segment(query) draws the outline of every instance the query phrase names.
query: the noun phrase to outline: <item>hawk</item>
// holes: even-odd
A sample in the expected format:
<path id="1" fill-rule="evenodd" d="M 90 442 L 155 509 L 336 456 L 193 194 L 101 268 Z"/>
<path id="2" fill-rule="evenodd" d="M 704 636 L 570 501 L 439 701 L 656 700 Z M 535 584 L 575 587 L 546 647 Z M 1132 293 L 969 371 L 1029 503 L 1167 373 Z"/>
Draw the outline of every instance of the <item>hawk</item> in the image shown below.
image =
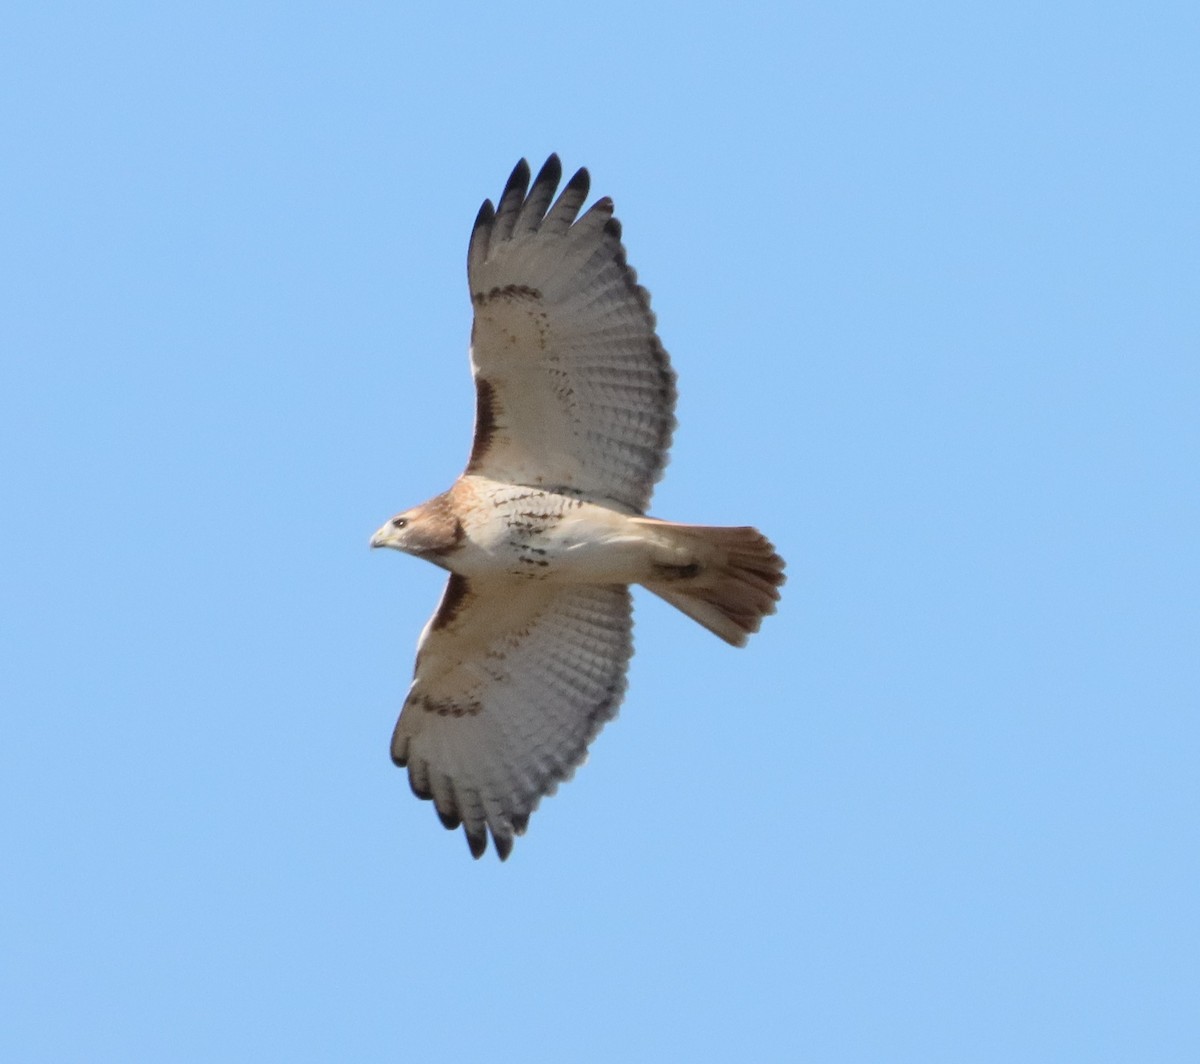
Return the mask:
<path id="1" fill-rule="evenodd" d="M 591 184 L 587 170 L 578 170 L 555 199 L 563 170 L 552 154 L 533 181 L 525 159 L 516 164 L 497 205 L 485 200 L 476 218 L 466 259 L 473 314 L 470 355 L 477 397 L 473 445 L 465 471 L 447 492 L 390 519 L 369 542 L 427 560 L 451 573 L 439 605 L 419 638 L 414 677 L 392 738 L 391 759 L 407 769 L 413 792 L 432 803 L 446 828 L 463 827 L 472 855 L 482 857 L 489 836 L 504 861 L 540 800 L 571 776 L 623 697 L 632 646 L 631 584 L 646 587 L 731 645 L 741 646 L 776 607 L 785 566 L 769 541 L 754 528 L 684 525 L 644 516 L 654 485 L 663 472 L 674 427 L 675 375 L 656 333 L 648 294 L 628 264 L 611 198 L 601 198 L 580 215 Z"/>

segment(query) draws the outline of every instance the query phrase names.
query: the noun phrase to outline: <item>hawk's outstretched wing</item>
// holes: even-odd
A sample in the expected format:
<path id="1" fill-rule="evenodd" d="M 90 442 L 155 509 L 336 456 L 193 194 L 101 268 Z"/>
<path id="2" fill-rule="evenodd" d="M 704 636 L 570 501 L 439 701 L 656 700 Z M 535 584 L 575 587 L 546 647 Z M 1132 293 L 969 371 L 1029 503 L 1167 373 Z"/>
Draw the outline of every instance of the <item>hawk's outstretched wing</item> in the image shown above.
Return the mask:
<path id="1" fill-rule="evenodd" d="M 558 156 L 551 155 L 530 188 L 530 169 L 523 159 L 513 171 L 496 209 L 486 200 L 477 217 L 468 252 L 468 278 L 475 316 L 472 334 L 472 363 L 477 391 L 475 437 L 467 471 L 506 482 L 550 489 L 567 489 L 636 513 L 645 512 L 653 486 L 663 471 L 674 426 L 675 380 L 667 355 L 657 337 L 649 299 L 626 260 L 611 199 L 603 198 L 577 219 L 590 185 L 586 170 L 578 170 L 552 204 L 562 174 Z"/>
<path id="2" fill-rule="evenodd" d="M 399 766 L 407 765 L 412 788 L 420 798 L 431 799 L 448 829 L 463 825 L 472 854 L 483 855 L 489 830 L 499 856 L 505 859 L 542 796 L 551 793 L 584 760 L 589 742 L 615 713 L 624 693 L 626 670 L 633 649 L 631 600 L 628 587 L 556 586 L 541 581 L 505 582 L 496 587 L 473 585 L 453 574 L 419 645 L 415 676 L 393 736 L 392 757 Z"/>

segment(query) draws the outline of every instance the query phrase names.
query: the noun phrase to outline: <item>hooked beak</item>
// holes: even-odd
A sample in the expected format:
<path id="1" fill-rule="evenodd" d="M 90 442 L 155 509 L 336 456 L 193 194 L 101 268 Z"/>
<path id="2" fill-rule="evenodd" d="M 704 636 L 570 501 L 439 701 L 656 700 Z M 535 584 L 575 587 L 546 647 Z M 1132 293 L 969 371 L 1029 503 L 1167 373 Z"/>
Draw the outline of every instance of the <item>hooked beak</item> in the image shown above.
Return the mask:
<path id="1" fill-rule="evenodd" d="M 372 536 L 369 543 L 370 548 L 381 548 L 391 546 L 390 538 L 393 530 L 389 522 L 376 531 Z"/>

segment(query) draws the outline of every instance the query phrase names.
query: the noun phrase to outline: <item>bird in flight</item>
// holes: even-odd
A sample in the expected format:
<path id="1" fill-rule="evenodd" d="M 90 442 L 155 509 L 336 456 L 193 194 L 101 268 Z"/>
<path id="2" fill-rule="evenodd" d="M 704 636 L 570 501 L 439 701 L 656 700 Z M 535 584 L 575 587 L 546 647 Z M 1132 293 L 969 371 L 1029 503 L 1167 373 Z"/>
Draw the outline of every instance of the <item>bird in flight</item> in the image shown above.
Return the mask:
<path id="1" fill-rule="evenodd" d="M 663 472 L 675 423 L 675 375 L 656 332 L 648 295 L 629 266 L 611 198 L 601 198 L 580 215 L 589 190 L 589 172 L 580 168 L 555 198 L 563 170 L 552 154 L 533 181 L 525 159 L 516 165 L 496 206 L 485 200 L 474 223 L 466 261 L 473 314 L 470 355 L 476 391 L 474 438 L 466 469 L 449 490 L 386 521 L 369 542 L 427 560 L 451 573 L 438 606 L 419 639 L 414 676 L 391 741 L 391 757 L 407 770 L 414 794 L 431 801 L 446 828 L 463 827 L 472 855 L 483 856 L 489 833 L 499 857 L 505 860 L 539 802 L 583 762 L 590 742 L 619 707 L 632 651 L 632 584 L 642 585 L 733 646 L 741 646 L 776 607 L 785 563 L 755 528 L 684 525 L 644 516 L 652 490 Z"/>

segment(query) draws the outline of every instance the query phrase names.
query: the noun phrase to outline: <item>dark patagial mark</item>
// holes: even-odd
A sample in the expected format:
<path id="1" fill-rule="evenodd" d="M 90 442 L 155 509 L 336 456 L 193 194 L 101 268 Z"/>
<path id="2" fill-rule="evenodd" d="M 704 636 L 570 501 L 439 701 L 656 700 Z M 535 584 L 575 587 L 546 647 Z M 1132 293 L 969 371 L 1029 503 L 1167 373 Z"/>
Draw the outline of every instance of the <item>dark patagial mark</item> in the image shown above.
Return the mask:
<path id="1" fill-rule="evenodd" d="M 456 573 L 452 573 L 447 584 L 437 610 L 431 623 L 431 631 L 438 631 L 447 627 L 454 621 L 470 596 L 470 589 L 468 579 Z"/>
<path id="2" fill-rule="evenodd" d="M 472 448 L 466 472 L 471 473 L 476 471 L 486 456 L 497 427 L 498 404 L 495 387 L 484 377 L 476 377 L 476 416 Z"/>

